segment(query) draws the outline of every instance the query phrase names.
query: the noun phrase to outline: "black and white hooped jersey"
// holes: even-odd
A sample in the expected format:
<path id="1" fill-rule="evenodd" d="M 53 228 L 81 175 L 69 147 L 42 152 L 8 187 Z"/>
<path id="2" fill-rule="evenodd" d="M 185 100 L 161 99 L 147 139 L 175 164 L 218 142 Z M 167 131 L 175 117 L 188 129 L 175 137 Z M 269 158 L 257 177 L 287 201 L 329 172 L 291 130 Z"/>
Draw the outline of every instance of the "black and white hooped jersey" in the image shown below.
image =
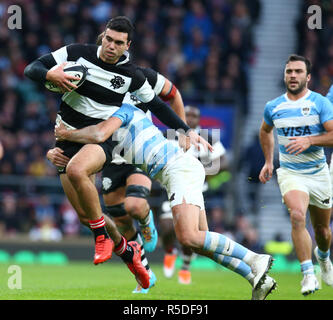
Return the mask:
<path id="1" fill-rule="evenodd" d="M 53 52 L 52 55 L 57 65 L 67 61 L 74 61 L 83 65 L 89 70 L 85 82 L 78 89 L 68 92 L 63 95 L 59 113 L 63 122 L 73 128 L 81 128 L 86 126 L 95 124 L 110 117 L 113 113 L 117 111 L 122 104 L 126 94 L 129 92 L 140 101 L 144 103 L 148 103 L 154 98 L 155 94 L 151 86 L 140 68 L 130 62 L 128 51 L 123 55 L 116 64 L 109 64 L 102 61 L 99 57 L 101 46 L 90 44 L 72 44 L 61 48 Z"/>
<path id="2" fill-rule="evenodd" d="M 145 76 L 156 95 L 160 95 L 164 86 L 165 82 L 165 77 L 151 68 L 147 68 L 139 67 Z M 151 112 L 148 109 L 147 105 L 143 104 L 137 96 L 132 93 L 128 92 L 125 96 L 123 103 L 131 104 L 139 108 L 145 112 L 150 120 L 152 120 L 151 116 Z"/>

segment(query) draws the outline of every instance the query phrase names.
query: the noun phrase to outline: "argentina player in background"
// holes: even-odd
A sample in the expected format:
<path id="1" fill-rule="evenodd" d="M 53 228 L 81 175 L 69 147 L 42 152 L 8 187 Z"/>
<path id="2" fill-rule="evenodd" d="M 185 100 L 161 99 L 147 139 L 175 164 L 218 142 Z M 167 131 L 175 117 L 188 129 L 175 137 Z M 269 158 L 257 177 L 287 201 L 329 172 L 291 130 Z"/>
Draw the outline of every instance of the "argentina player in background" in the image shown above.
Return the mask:
<path id="1" fill-rule="evenodd" d="M 277 128 L 280 166 L 277 170 L 278 181 L 283 200 L 289 211 L 292 229 L 292 239 L 297 257 L 300 263 L 303 279 L 301 283 L 301 294 L 306 295 L 313 293 L 320 288 L 315 274 L 312 259 L 312 240 L 306 228 L 306 214 L 308 208 L 315 235 L 317 246 L 313 252 L 320 265 L 323 281 L 333 287 L 333 268 L 330 259 L 331 233 L 330 222 L 332 202 L 331 197 L 331 181 L 323 146 L 333 146 L 333 109 L 329 100 L 325 97 L 308 89 L 308 83 L 311 77 L 311 62 L 304 57 L 292 54 L 287 60 L 284 72 L 284 79 L 287 91 L 286 93 L 267 103 L 264 112 L 264 118 L 260 130 L 260 140 L 265 158 L 265 163 L 261 171 L 259 178 L 261 182 L 265 183 L 271 179 L 274 169 L 273 165 L 274 143 L 273 128 Z"/>
<path id="2" fill-rule="evenodd" d="M 330 164 L 329 167 L 330 171 L 332 186 L 332 198 L 333 196 L 333 151 L 331 154 Z M 330 101 L 332 104 L 332 109 L 333 107 L 333 85 L 330 86 L 332 87 L 330 87 L 326 96 Z"/>

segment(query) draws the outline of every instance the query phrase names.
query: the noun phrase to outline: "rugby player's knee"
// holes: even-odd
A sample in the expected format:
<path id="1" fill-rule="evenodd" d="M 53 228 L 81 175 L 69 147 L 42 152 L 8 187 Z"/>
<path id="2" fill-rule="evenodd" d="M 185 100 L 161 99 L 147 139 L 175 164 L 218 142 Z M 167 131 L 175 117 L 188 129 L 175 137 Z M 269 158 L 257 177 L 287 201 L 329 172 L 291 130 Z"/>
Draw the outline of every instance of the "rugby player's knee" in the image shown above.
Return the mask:
<path id="1" fill-rule="evenodd" d="M 145 199 L 133 198 L 126 198 L 124 203 L 126 212 L 134 218 L 137 219 L 143 219 L 149 210 L 149 206 L 146 200 Z"/>
<path id="2" fill-rule="evenodd" d="M 134 225 L 133 220 L 129 215 L 126 215 L 126 216 L 114 218 L 113 219 L 117 227 L 121 234 L 125 236 L 126 239 L 128 239 L 131 237 L 127 235 L 132 235 L 136 233 L 136 229 Z"/>
<path id="3" fill-rule="evenodd" d="M 313 227 L 316 237 L 320 237 L 322 239 L 329 240 L 331 237 L 331 230 L 329 226 L 321 225 L 321 224 L 319 225 L 314 225 Z"/>
<path id="4" fill-rule="evenodd" d="M 72 166 L 68 165 L 66 169 L 66 173 L 70 181 L 75 184 L 76 183 L 80 181 L 84 177 L 84 173 L 83 170 L 76 166 Z"/>
<path id="5" fill-rule="evenodd" d="M 177 238 L 180 244 L 183 246 L 190 248 L 195 248 L 198 246 L 197 241 L 198 237 L 195 232 L 187 231 L 185 232 L 177 233 Z"/>
<path id="6" fill-rule="evenodd" d="M 306 224 L 306 217 L 302 210 L 297 208 L 292 208 L 294 209 L 289 209 L 290 219 L 292 226 L 292 228 L 296 229 L 299 228 L 304 228 Z"/>

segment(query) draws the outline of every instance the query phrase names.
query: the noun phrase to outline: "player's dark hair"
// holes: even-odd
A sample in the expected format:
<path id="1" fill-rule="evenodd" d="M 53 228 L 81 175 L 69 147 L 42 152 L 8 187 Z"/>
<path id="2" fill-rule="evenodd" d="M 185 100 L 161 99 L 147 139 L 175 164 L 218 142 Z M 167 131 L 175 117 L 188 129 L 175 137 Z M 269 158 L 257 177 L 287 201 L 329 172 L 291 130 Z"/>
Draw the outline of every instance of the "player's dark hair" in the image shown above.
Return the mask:
<path id="1" fill-rule="evenodd" d="M 100 33 L 102 34 L 99 34 L 96 40 L 96 44 L 99 45 L 103 44 L 102 43 L 102 39 L 104 35 L 104 32 Z"/>
<path id="2" fill-rule="evenodd" d="M 110 29 L 119 32 L 127 33 L 128 35 L 128 41 L 130 41 L 132 40 L 132 36 L 134 29 L 134 27 L 132 23 L 128 17 L 124 16 L 117 16 L 108 21 L 107 26 L 106 24 L 106 29 Z"/>
<path id="3" fill-rule="evenodd" d="M 288 59 L 286 63 L 287 65 L 290 62 L 297 61 L 301 61 L 305 63 L 306 67 L 306 69 L 307 75 L 311 73 L 312 66 L 310 60 L 309 60 L 303 56 L 295 54 L 291 54 L 288 58 Z"/>

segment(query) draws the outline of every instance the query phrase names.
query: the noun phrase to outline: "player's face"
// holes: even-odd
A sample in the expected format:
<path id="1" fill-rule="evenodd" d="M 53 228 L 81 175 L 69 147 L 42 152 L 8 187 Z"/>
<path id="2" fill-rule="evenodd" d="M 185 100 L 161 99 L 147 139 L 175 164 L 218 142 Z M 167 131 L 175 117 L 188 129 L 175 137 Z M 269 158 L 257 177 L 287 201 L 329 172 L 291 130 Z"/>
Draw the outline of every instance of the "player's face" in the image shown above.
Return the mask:
<path id="1" fill-rule="evenodd" d="M 301 61 L 290 61 L 286 66 L 284 75 L 284 79 L 287 90 L 290 93 L 296 95 L 303 91 L 307 86 L 307 85 L 310 80 L 310 75 L 307 75 L 305 62 Z"/>
<path id="2" fill-rule="evenodd" d="M 100 54 L 100 58 L 105 62 L 115 64 L 127 49 L 128 50 L 130 43 L 127 39 L 129 34 L 123 32 L 119 32 L 111 29 L 106 29 L 106 30 L 102 39 L 102 48 Z"/>

